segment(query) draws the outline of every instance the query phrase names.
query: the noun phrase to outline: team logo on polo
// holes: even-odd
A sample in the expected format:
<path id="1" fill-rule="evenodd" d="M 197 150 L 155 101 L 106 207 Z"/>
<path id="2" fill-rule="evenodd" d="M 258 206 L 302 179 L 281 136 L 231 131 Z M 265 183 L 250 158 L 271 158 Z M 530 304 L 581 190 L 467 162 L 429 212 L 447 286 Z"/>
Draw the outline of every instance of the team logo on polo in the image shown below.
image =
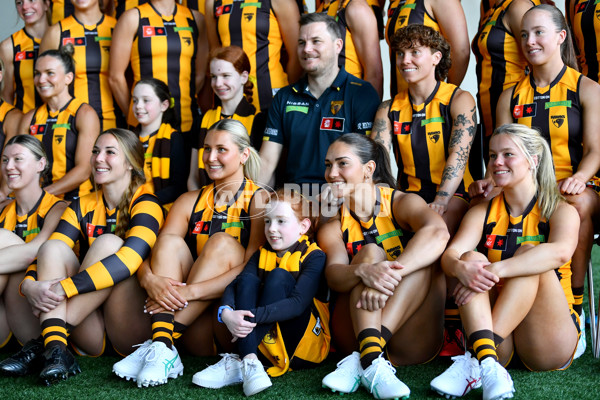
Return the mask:
<path id="1" fill-rule="evenodd" d="M 406 135 L 411 133 L 411 122 L 404 122 L 394 121 L 393 127 L 393 131 L 395 135 Z"/>
<path id="2" fill-rule="evenodd" d="M 209 234 L 210 231 L 211 221 L 197 221 L 194 228 L 192 231 L 192 234 Z"/>
<path id="3" fill-rule="evenodd" d="M 558 128 L 559 128 L 563 125 L 565 118 L 565 116 L 563 115 L 559 115 L 557 116 L 552 116 L 551 118 L 552 124 Z"/>
<path id="4" fill-rule="evenodd" d="M 497 250 L 505 251 L 507 247 L 506 240 L 507 242 L 507 236 L 501 235 L 486 235 L 485 247 L 490 249 Z"/>
<path id="5" fill-rule="evenodd" d="M 15 62 L 19 62 L 25 60 L 31 60 L 35 58 L 35 52 L 33 51 L 20 51 L 15 54 Z"/>
<path id="6" fill-rule="evenodd" d="M 433 142 L 433 143 L 437 143 L 437 142 L 439 139 L 440 135 L 440 131 L 436 131 L 434 132 L 429 132 L 427 133 L 429 140 Z"/>
<path id="7" fill-rule="evenodd" d="M 328 130 L 343 131 L 344 129 L 344 118 L 323 117 L 322 120 L 320 127 L 321 130 Z"/>
<path id="8" fill-rule="evenodd" d="M 86 38 L 84 37 L 71 37 L 67 38 L 63 38 L 62 41 L 62 46 L 67 46 L 65 45 L 70 44 L 74 46 L 85 46 L 86 44 Z"/>
<path id="9" fill-rule="evenodd" d="M 531 104 L 519 105 L 514 106 L 513 111 L 513 117 L 517 119 L 519 118 L 534 117 L 536 116 L 537 107 L 537 103 L 529 103 Z"/>
<path id="10" fill-rule="evenodd" d="M 342 101 L 331 101 L 331 105 L 330 109 L 332 114 L 335 115 L 339 112 L 344 102 Z"/>
<path id="11" fill-rule="evenodd" d="M 166 31 L 164 27 L 155 27 L 146 25 L 142 27 L 143 37 L 148 38 L 146 37 L 163 36 L 167 36 Z"/>

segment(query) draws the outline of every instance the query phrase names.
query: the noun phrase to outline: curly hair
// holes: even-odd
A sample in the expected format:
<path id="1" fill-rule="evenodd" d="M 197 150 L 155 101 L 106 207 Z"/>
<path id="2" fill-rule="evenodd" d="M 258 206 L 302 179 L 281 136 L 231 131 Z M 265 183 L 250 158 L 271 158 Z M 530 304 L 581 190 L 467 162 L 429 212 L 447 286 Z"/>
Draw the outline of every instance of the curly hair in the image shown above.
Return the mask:
<path id="1" fill-rule="evenodd" d="M 451 62 L 450 45 L 440 33 L 429 27 L 422 25 L 412 24 L 398 30 L 391 38 L 391 47 L 393 51 L 397 52 L 403 49 L 408 49 L 420 46 L 424 46 L 430 48 L 433 53 L 437 51 L 441 53 L 441 60 L 435 68 L 435 76 L 438 81 L 442 81 L 446 79 L 449 70 L 451 66 Z"/>

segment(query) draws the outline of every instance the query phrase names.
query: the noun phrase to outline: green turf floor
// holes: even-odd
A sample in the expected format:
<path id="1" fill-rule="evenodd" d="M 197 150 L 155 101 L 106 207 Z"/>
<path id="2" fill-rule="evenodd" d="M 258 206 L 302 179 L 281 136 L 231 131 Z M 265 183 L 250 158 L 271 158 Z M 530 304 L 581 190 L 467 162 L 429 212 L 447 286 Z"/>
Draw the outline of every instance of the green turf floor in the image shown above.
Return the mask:
<path id="1" fill-rule="evenodd" d="M 139 389 L 133 383 L 119 379 L 111 373 L 112 364 L 119 359 L 115 356 L 104 356 L 96 359 L 78 357 L 83 372 L 67 381 L 48 387 L 41 386 L 36 377 L 14 378 L 0 377 L 0 400 L 25 399 L 92 399 L 96 400 L 111 399 L 215 399 L 244 398 L 241 385 L 217 390 L 202 389 L 191 383 L 192 374 L 217 361 L 219 357 L 199 358 L 183 355 L 183 361 L 185 368 L 183 376 L 160 387 Z M 600 399 L 600 360 L 593 358 L 591 354 L 591 340 L 588 327 L 588 351 L 566 371 L 554 372 L 529 372 L 521 367 L 510 368 L 509 371 L 515 383 L 516 393 L 515 398 L 548 400 L 559 399 Z M 331 393 L 320 387 L 321 379 L 329 372 L 335 368 L 336 358 L 334 354 L 319 368 L 307 371 L 294 371 L 273 380 L 273 387 L 252 397 L 256 399 L 339 399 L 340 395 Z M 429 388 L 429 382 L 450 364 L 450 359 L 439 358 L 427 364 L 398 368 L 398 375 L 411 389 L 411 399 L 440 399 Z M 600 250 L 594 245 L 594 253 L 596 302 L 600 288 Z M 363 399 L 372 398 L 365 390 L 361 389 L 356 393 L 342 398 Z M 481 399 L 481 390 L 477 390 L 464 397 L 468 399 Z M 15 348 L 0 349 L 0 359 L 6 358 Z M 587 287 L 584 306 L 587 314 Z"/>

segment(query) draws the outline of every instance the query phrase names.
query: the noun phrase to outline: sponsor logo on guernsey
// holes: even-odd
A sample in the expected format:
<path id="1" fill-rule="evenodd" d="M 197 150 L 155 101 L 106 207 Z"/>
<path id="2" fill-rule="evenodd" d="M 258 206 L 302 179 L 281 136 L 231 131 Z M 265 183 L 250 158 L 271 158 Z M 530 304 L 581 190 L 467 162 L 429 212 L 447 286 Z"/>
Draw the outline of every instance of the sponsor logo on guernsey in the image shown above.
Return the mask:
<path id="1" fill-rule="evenodd" d="M 167 35 L 166 30 L 164 27 L 155 27 L 147 25 L 142 26 L 143 37 L 146 38 L 158 36 L 165 36 Z"/>
<path id="2" fill-rule="evenodd" d="M 576 5 L 575 13 L 580 13 L 584 12 L 588 5 L 589 1 L 585 1 L 585 2 L 580 3 Z M 596 15 L 597 17 L 598 13 L 596 10 Z"/>
<path id="3" fill-rule="evenodd" d="M 70 37 L 68 38 L 63 38 L 62 41 L 62 46 L 67 46 L 65 45 L 70 44 L 74 46 L 85 46 L 87 42 L 86 37 Z"/>
<path id="4" fill-rule="evenodd" d="M 86 223 L 86 228 L 87 236 L 90 237 L 97 237 L 107 232 L 106 227 L 106 226 L 95 225 L 90 223 Z"/>
<path id="5" fill-rule="evenodd" d="M 323 117 L 321 122 L 320 129 L 322 130 L 326 130 L 343 131 L 344 129 L 344 118 L 327 117 Z"/>
<path id="6" fill-rule="evenodd" d="M 210 230 L 211 221 L 197 221 L 194 228 L 192 231 L 192 234 L 209 234 Z"/>
<path id="7" fill-rule="evenodd" d="M 31 135 L 44 134 L 44 133 L 46 129 L 46 125 L 31 125 L 30 128 L 30 133 Z"/>
<path id="8" fill-rule="evenodd" d="M 20 51 L 15 54 L 15 62 L 19 62 L 25 60 L 30 60 L 34 59 L 35 55 L 35 52 L 33 51 Z"/>
<path id="9" fill-rule="evenodd" d="M 358 242 L 350 242 L 346 244 L 346 248 L 347 252 L 350 256 L 352 256 L 358 253 L 361 249 L 365 242 L 364 241 L 360 241 Z"/>
<path id="10" fill-rule="evenodd" d="M 397 135 L 406 135 L 411 133 L 411 122 L 404 122 L 394 121 L 393 128 L 394 134 Z"/>
<path id="11" fill-rule="evenodd" d="M 222 5 L 224 6 L 220 6 L 216 7 L 215 12 L 215 16 L 218 17 L 222 15 L 229 14 L 230 14 L 232 10 L 232 6 L 230 5 Z"/>
<path id="12" fill-rule="evenodd" d="M 535 117 L 536 115 L 537 107 L 537 103 L 528 103 L 530 104 L 519 105 L 515 105 L 513 109 L 513 117 L 519 119 L 517 118 Z"/>
<path id="13" fill-rule="evenodd" d="M 486 235 L 485 247 L 490 249 L 497 250 L 505 251 L 507 247 L 506 240 L 507 242 L 507 236 L 501 235 Z"/>
<path id="14" fill-rule="evenodd" d="M 520 244 L 524 242 L 536 242 L 543 243 L 546 241 L 544 235 L 536 235 L 534 236 L 521 236 L 517 237 L 516 242 L 516 244 Z"/>

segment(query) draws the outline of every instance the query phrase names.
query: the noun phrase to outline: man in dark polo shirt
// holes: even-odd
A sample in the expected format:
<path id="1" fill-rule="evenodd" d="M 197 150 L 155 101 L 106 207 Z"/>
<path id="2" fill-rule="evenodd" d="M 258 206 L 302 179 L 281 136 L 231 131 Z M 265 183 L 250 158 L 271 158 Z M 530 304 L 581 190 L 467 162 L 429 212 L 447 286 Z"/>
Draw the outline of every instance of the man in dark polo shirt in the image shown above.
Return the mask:
<path id="1" fill-rule="evenodd" d="M 343 47 L 343 32 L 333 18 L 326 14 L 303 14 L 300 20 L 300 31 L 298 45 L 299 62 L 307 75 L 297 82 L 278 91 L 269 110 L 268 119 L 260 152 L 262 162 L 260 182 L 274 186 L 274 173 L 284 148 L 288 151 L 287 160 L 284 170 L 284 183 L 315 184 L 317 187 L 324 183 L 324 159 L 329 145 L 338 137 L 346 133 L 354 132 L 366 134 L 370 133 L 375 113 L 380 101 L 379 97 L 372 85 L 347 73 L 344 69 L 338 66 L 338 57 Z"/>

